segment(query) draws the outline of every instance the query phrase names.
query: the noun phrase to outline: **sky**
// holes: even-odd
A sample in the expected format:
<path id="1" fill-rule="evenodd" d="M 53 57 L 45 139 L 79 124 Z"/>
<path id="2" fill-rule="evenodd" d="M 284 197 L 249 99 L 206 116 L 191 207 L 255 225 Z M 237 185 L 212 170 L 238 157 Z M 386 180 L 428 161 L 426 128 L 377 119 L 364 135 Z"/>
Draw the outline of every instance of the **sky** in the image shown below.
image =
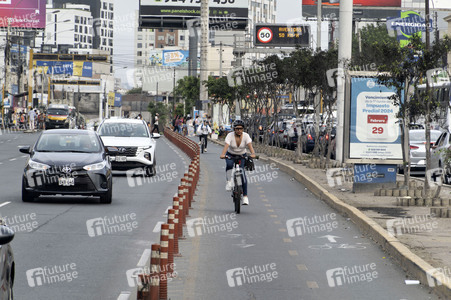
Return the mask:
<path id="1" fill-rule="evenodd" d="M 114 51 L 113 60 L 116 67 L 117 73 L 116 75 L 121 77 L 122 81 L 126 80 L 126 73 L 132 70 L 134 63 L 134 26 L 136 26 L 134 16 L 136 10 L 138 10 L 139 4 L 139 0 L 115 0 L 114 4 L 115 14 L 114 45 Z M 301 0 L 278 0 L 277 3 L 276 22 L 282 23 L 288 20 L 301 17 Z M 127 69 L 120 69 L 126 66 L 127 66 Z M 298 9 L 294 9 L 295 6 Z"/>

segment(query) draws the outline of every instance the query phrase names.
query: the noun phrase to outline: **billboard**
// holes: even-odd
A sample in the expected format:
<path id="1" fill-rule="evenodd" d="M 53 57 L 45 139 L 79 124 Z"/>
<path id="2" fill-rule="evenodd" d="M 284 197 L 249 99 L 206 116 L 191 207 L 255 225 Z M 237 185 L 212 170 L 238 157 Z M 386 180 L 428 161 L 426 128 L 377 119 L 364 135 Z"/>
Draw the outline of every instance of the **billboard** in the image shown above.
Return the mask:
<path id="1" fill-rule="evenodd" d="M 165 66 L 178 66 L 187 65 L 188 63 L 189 55 L 189 51 L 183 50 L 163 50 L 163 60 L 162 65 Z"/>
<path id="2" fill-rule="evenodd" d="M 353 2 L 354 6 L 360 6 L 381 7 L 401 7 L 401 0 L 354 0 Z M 339 6 L 340 2 L 339 0 L 323 0 L 322 2 L 323 6 Z M 317 5 L 317 1 L 315 0 L 302 0 L 302 5 Z"/>
<path id="3" fill-rule="evenodd" d="M 377 78 L 373 77 L 351 77 L 350 107 L 349 142 L 349 159 L 384 160 L 402 160 L 401 136 L 401 132 L 397 116 L 399 108 L 390 97 L 395 93 L 395 89 L 384 86 L 377 83 Z"/>
<path id="4" fill-rule="evenodd" d="M 0 3 L 0 27 L 8 27 L 8 21 L 10 22 L 10 26 L 17 28 L 41 29 L 45 28 L 46 12 L 46 0 L 2 0 Z"/>
<path id="5" fill-rule="evenodd" d="M 140 16 L 140 26 L 146 28 L 163 28 L 186 29 L 187 25 L 186 22 L 191 19 L 200 17 L 201 7 L 201 1 L 199 0 L 145 0 L 140 0 L 139 12 Z M 249 0 L 209 0 L 209 6 L 210 26 L 217 26 L 223 24 L 229 24 L 228 28 L 236 30 L 240 30 L 245 28 L 247 24 Z"/>
<path id="6" fill-rule="evenodd" d="M 362 18 L 369 19 L 378 19 L 399 16 L 399 9 L 401 8 L 402 0 L 353 0 L 353 18 L 356 19 Z M 339 15 L 339 8 L 340 0 L 322 0 L 322 17 L 330 19 L 338 19 Z M 305 18 L 316 18 L 317 12 L 317 0 L 302 0 L 302 13 Z"/>
<path id="7" fill-rule="evenodd" d="M 151 50 L 150 53 L 150 65 L 153 66 L 162 66 L 163 62 L 163 51 L 161 50 Z"/>
<path id="8" fill-rule="evenodd" d="M 65 75 L 85 77 L 92 77 L 93 69 L 92 62 L 80 61 L 33 61 L 33 66 L 37 69 L 39 73 L 43 73 L 53 75 Z"/>
<path id="9" fill-rule="evenodd" d="M 418 33 L 421 37 L 422 32 L 426 30 L 426 23 L 425 18 L 421 17 L 420 13 L 413 11 L 400 12 L 400 17 L 396 18 L 388 18 L 386 23 L 388 31 L 396 31 L 397 38 L 400 42 L 401 46 L 407 46 L 409 43 L 409 39 L 414 35 Z M 433 32 L 433 27 L 432 20 L 428 20 L 430 21 L 429 27 L 429 31 Z"/>
<path id="10" fill-rule="evenodd" d="M 115 93 L 114 102 L 114 107 L 121 107 L 122 105 L 122 95 L 118 93 Z"/>
<path id="11" fill-rule="evenodd" d="M 288 47 L 294 47 L 298 45 L 305 47 L 308 47 L 310 43 L 310 25 L 293 25 L 289 26 L 281 24 L 261 24 L 255 26 L 255 38 L 254 40 L 255 46 L 265 46 Z"/>

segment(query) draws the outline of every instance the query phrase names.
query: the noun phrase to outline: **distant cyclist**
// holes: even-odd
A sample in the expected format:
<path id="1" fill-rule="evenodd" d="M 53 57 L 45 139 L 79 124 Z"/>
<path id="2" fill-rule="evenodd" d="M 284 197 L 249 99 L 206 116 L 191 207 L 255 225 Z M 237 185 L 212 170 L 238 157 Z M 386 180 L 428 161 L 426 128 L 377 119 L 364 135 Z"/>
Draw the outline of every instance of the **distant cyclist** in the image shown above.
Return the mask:
<path id="1" fill-rule="evenodd" d="M 204 146 L 204 151 L 207 152 L 207 144 L 208 138 L 207 140 L 208 135 L 212 133 L 212 130 L 210 126 L 207 122 L 205 119 L 201 125 L 200 124 L 197 130 L 198 130 L 199 137 L 200 143 L 199 141 L 200 145 L 203 141 L 205 143 Z"/>
<path id="2" fill-rule="evenodd" d="M 223 149 L 222 153 L 220 157 L 222 159 L 226 158 L 226 180 L 227 178 L 226 190 L 231 190 L 233 187 L 233 179 L 230 173 L 234 166 L 234 161 L 231 159 L 227 159 L 226 156 L 241 155 L 246 155 L 246 147 L 248 147 L 250 151 L 250 156 L 255 159 L 255 152 L 252 145 L 252 140 L 248 133 L 244 133 L 244 122 L 241 120 L 235 120 L 232 125 L 234 131 L 228 134 L 225 139 L 225 145 Z M 249 200 L 247 194 L 247 182 L 244 170 L 245 160 L 243 159 L 240 166 L 243 172 L 243 205 L 249 205 Z"/>

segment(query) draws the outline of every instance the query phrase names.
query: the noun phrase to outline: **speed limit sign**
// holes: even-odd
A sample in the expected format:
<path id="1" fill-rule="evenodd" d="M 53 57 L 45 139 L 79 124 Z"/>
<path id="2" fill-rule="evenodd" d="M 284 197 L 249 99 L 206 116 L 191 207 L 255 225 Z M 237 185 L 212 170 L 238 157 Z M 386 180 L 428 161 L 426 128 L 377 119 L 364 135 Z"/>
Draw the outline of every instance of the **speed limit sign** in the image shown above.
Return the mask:
<path id="1" fill-rule="evenodd" d="M 257 38 L 259 42 L 264 43 L 270 43 L 273 38 L 273 33 L 271 29 L 267 27 L 263 27 L 259 29 L 257 33 Z"/>

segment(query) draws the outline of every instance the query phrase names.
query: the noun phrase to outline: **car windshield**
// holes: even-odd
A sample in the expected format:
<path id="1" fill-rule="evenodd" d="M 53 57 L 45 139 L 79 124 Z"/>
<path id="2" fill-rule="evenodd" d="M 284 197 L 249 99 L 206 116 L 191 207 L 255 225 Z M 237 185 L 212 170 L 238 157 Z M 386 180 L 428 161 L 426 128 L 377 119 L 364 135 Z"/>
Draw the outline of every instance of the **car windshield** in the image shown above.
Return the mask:
<path id="1" fill-rule="evenodd" d="M 411 142 L 425 142 L 426 140 L 425 135 L 425 131 L 421 130 L 422 131 L 410 131 L 409 133 L 409 137 Z M 437 140 L 441 133 L 440 131 L 431 131 L 430 134 L 430 140 L 431 142 L 435 142 Z"/>
<path id="2" fill-rule="evenodd" d="M 68 110 L 62 109 L 48 109 L 47 114 L 50 115 L 67 115 L 69 114 Z"/>
<path id="3" fill-rule="evenodd" d="M 101 127 L 99 132 L 100 136 L 123 137 L 149 137 L 147 130 L 146 125 L 142 123 L 104 123 Z"/>
<path id="4" fill-rule="evenodd" d="M 43 134 L 38 141 L 35 150 L 39 152 L 77 152 L 92 153 L 101 151 L 101 146 L 97 137 L 93 134 L 73 134 L 70 133 L 66 134 Z"/>

